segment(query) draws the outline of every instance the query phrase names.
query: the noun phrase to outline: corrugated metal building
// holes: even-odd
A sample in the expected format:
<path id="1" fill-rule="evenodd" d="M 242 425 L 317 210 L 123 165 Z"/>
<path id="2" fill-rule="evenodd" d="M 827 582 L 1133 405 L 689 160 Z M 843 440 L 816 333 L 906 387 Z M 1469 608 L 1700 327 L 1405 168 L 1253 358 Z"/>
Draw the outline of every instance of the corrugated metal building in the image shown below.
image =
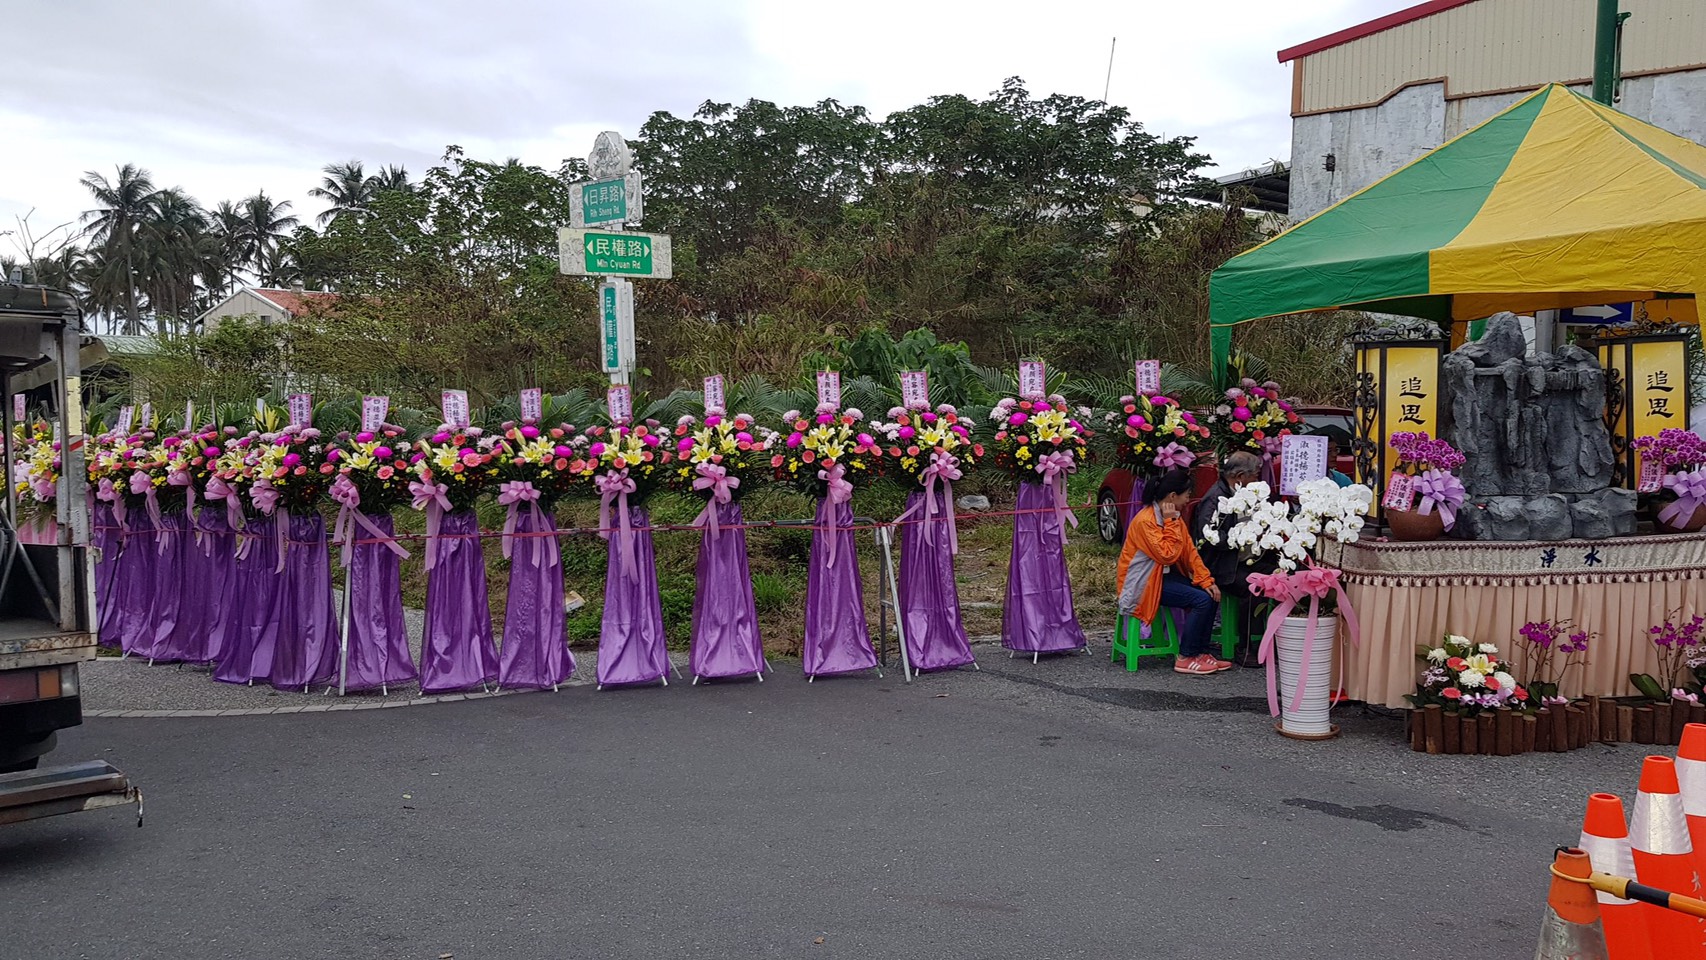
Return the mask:
<path id="1" fill-rule="evenodd" d="M 1592 82 L 1596 0 L 1432 0 L 1279 52 L 1279 59 L 1293 67 L 1290 214 L 1295 220 L 1312 215 L 1476 125 L 1549 81 L 1587 88 Z M 1622 0 L 1621 9 L 1630 14 L 1622 33 L 1622 81 L 1618 107 L 1630 114 L 1706 144 L 1706 0 Z"/>

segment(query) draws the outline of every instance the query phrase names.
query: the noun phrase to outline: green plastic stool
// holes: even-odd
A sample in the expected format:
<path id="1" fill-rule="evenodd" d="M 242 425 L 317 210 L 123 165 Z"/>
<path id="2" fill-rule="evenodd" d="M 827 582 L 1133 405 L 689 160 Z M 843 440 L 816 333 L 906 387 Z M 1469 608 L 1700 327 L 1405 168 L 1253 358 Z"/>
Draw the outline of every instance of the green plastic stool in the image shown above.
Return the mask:
<path id="1" fill-rule="evenodd" d="M 1223 595 L 1220 606 L 1220 624 L 1213 637 L 1220 647 L 1220 659 L 1231 660 L 1241 639 L 1238 627 L 1238 603 L 1233 597 Z"/>
<path id="2" fill-rule="evenodd" d="M 1110 660 L 1117 663 L 1123 655 L 1125 668 L 1129 671 L 1138 671 L 1140 658 L 1155 656 L 1177 657 L 1179 647 L 1179 637 L 1170 610 L 1164 607 L 1159 610 L 1148 638 L 1143 637 L 1143 623 L 1136 618 L 1125 615 L 1118 616 L 1112 642 L 1110 646 Z"/>

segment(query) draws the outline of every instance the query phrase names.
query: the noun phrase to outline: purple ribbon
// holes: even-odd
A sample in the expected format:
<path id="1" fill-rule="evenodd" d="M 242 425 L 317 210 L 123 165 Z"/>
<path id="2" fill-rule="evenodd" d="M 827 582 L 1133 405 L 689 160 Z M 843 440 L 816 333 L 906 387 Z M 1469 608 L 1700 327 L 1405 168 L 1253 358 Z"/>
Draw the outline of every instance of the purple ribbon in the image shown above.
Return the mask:
<path id="1" fill-rule="evenodd" d="M 1164 470 L 1190 467 L 1195 461 L 1196 455 L 1186 448 L 1176 442 L 1171 442 L 1158 450 L 1153 461 L 1155 466 Z"/>
<path id="2" fill-rule="evenodd" d="M 598 475 L 594 482 L 601 497 L 600 514 L 600 536 L 608 541 L 610 537 L 611 508 L 614 502 L 619 515 L 618 522 L 620 537 L 617 543 L 622 573 L 629 580 L 637 579 L 637 568 L 634 556 L 634 547 L 628 496 L 637 490 L 637 485 L 625 469 Z"/>
<path id="3" fill-rule="evenodd" d="M 209 501 L 224 500 L 227 525 L 234 534 L 244 526 L 240 499 L 238 491 L 222 478 L 216 475 L 209 478 L 205 494 Z"/>
<path id="4" fill-rule="evenodd" d="M 409 483 L 409 490 L 413 498 L 412 505 L 414 509 L 426 511 L 427 550 L 425 567 L 429 570 L 434 567 L 438 551 L 440 525 L 444 512 L 450 509 L 451 505 L 447 495 L 447 485 L 416 480 Z"/>
<path id="5" fill-rule="evenodd" d="M 157 553 L 165 553 L 171 533 L 164 528 L 156 492 L 150 475 L 140 472 L 133 472 L 128 480 L 131 493 L 144 496 L 146 508 L 155 529 L 157 540 Z"/>
<path id="6" fill-rule="evenodd" d="M 1692 471 L 1672 473 L 1665 477 L 1664 486 L 1675 494 L 1677 499 L 1662 509 L 1659 514 L 1659 519 L 1672 526 L 1680 527 L 1686 525 L 1696 510 L 1706 503 L 1706 470 L 1697 469 Z"/>
<path id="7" fill-rule="evenodd" d="M 827 484 L 827 500 L 831 505 L 849 502 L 853 492 L 853 484 L 845 479 L 846 467 L 839 463 L 833 463 L 830 468 L 818 470 L 818 478 Z M 839 539 L 839 524 L 833 519 L 836 515 L 832 511 L 832 529 L 826 552 L 826 568 L 833 568 L 836 558 Z"/>
<path id="8" fill-rule="evenodd" d="M 541 493 L 530 481 L 508 481 L 501 485 L 497 503 L 508 507 L 503 533 L 502 552 L 506 559 L 512 556 L 520 506 L 525 503 L 529 506 L 536 530 L 536 535 L 532 537 L 536 562 L 545 562 L 552 566 L 558 564 L 558 552 L 553 549 L 545 556 L 545 538 L 541 532 L 544 525 L 544 516 L 538 503 Z"/>
<path id="9" fill-rule="evenodd" d="M 1414 488 L 1420 495 L 1419 507 L 1416 512 L 1420 515 L 1429 515 L 1436 506 L 1443 521 L 1443 528 L 1448 531 L 1453 528 L 1457 509 L 1461 508 L 1466 498 L 1465 488 L 1458 478 L 1443 470 L 1431 469 L 1417 476 Z"/>
<path id="10" fill-rule="evenodd" d="M 1076 472 L 1076 464 L 1071 452 L 1057 451 L 1043 456 L 1034 469 L 1042 475 L 1044 483 L 1054 492 L 1056 513 L 1063 523 L 1063 534 L 1067 523 L 1075 529 L 1078 525 L 1075 515 L 1068 509 L 1065 484 L 1065 476 Z"/>
<path id="11" fill-rule="evenodd" d="M 399 557 L 405 559 L 410 555 L 394 539 L 383 532 L 359 508 L 361 500 L 359 489 L 347 475 L 340 475 L 329 488 L 329 496 L 341 505 L 333 526 L 333 542 L 340 544 L 341 566 L 350 566 L 352 548 L 356 539 L 356 528 L 358 524 Z"/>
<path id="12" fill-rule="evenodd" d="M 732 491 L 740 486 L 741 478 L 729 476 L 726 468 L 717 463 L 701 462 L 695 468 L 698 475 L 694 480 L 692 486 L 695 491 L 709 491 L 706 506 L 691 524 L 696 527 L 707 527 L 712 539 L 717 539 L 720 533 L 717 514 L 719 506 L 731 502 Z"/>

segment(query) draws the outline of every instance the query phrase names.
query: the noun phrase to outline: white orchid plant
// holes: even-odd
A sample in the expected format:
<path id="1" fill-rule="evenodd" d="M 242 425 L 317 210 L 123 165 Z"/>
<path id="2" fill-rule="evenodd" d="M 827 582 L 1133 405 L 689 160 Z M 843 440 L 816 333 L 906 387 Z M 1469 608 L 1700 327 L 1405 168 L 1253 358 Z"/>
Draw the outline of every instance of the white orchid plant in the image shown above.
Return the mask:
<path id="1" fill-rule="evenodd" d="M 1275 573 L 1253 572 L 1247 576 L 1251 592 L 1277 602 L 1282 612 L 1307 599 L 1330 610 L 1341 595 L 1338 570 L 1317 564 L 1317 552 L 1324 542 L 1353 543 L 1358 540 L 1374 495 L 1368 486 L 1357 485 L 1341 488 L 1332 479 L 1322 478 L 1299 485 L 1296 506 L 1270 499 L 1271 491 L 1266 483 L 1256 481 L 1241 488 L 1217 504 L 1217 517 L 1233 515 L 1241 519 L 1226 532 L 1226 545 L 1239 551 L 1246 565 L 1277 569 Z M 1212 544 L 1221 542 L 1213 522 L 1203 529 L 1203 537 Z"/>

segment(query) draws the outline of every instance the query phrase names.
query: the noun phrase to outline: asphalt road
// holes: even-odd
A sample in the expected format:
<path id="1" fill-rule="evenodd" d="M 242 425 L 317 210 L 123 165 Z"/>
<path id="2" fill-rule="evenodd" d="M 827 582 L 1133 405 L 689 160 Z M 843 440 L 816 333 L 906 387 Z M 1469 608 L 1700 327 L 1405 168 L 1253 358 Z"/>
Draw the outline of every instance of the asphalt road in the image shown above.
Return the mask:
<path id="1" fill-rule="evenodd" d="M 1519 759 L 1419 757 L 1405 750 L 1395 721 L 1345 713 L 1346 736 L 1332 743 L 1298 744 L 1272 734 L 1255 673 L 1210 680 L 1118 672 L 1096 658 L 1061 658 L 1034 666 L 982 648 L 983 672 L 928 676 L 908 686 L 893 674 L 804 684 L 784 663 L 770 682 L 592 692 L 590 688 L 403 709 L 249 717 L 93 720 L 63 736 L 58 760 L 105 757 L 146 789 L 148 824 L 139 831 L 122 811 L 104 811 L 0 828 L 0 955 L 17 960 L 199 958 L 859 958 L 1244 958 L 1532 956 L 1552 847 L 1575 836 L 1587 792 L 1632 787 L 1640 751 L 1622 746 Z"/>

